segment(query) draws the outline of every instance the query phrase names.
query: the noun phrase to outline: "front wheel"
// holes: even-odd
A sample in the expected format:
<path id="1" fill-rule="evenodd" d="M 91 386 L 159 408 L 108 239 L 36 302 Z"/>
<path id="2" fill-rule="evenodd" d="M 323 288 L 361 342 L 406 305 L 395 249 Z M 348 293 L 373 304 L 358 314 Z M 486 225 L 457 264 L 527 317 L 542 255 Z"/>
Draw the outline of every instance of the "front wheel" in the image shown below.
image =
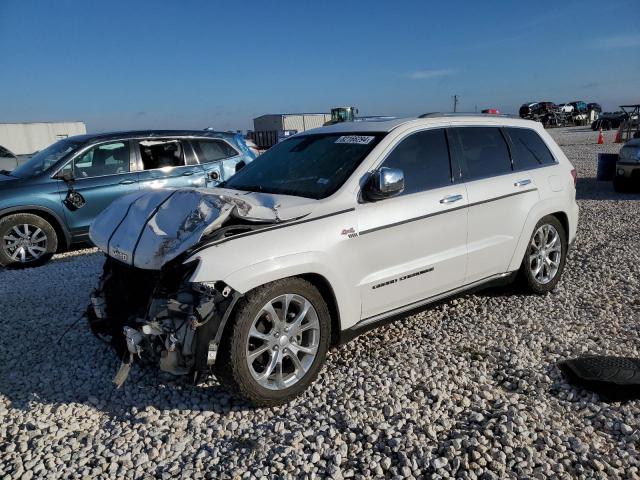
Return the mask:
<path id="1" fill-rule="evenodd" d="M 536 224 L 523 260 L 520 271 L 521 284 L 529 291 L 536 294 L 544 294 L 552 291 L 560 280 L 565 264 L 568 247 L 566 233 L 560 221 L 555 216 L 546 216 Z"/>
<path id="2" fill-rule="evenodd" d="M 315 378 L 325 359 L 331 336 L 331 322 L 328 308 L 318 290 L 311 283 L 299 278 L 292 278 L 277 281 L 255 289 L 240 301 L 229 332 L 225 337 L 219 360 L 216 364 L 214 372 L 221 382 L 235 391 L 255 405 L 268 406 L 284 403 L 302 393 Z"/>
<path id="3" fill-rule="evenodd" d="M 0 219 L 0 265 L 13 268 L 34 267 L 46 263 L 56 251 L 58 244 L 56 232 L 52 225 L 41 217 L 32 214 L 20 213 L 6 216 Z"/>

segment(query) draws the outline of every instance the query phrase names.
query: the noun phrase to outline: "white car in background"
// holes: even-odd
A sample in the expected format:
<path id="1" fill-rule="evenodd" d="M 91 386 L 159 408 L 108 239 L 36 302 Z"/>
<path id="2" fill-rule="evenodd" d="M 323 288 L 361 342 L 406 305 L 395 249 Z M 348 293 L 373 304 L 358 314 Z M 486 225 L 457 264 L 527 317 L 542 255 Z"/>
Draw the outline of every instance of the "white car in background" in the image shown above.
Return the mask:
<path id="1" fill-rule="evenodd" d="M 197 380 L 212 370 L 220 380 L 257 405 L 281 404 L 304 391 L 318 374 L 330 344 L 343 342 L 370 328 L 441 299 L 477 287 L 519 279 L 528 291 L 543 295 L 559 283 L 569 246 L 575 238 L 579 211 L 575 199 L 576 171 L 540 123 L 496 115 L 429 115 L 419 118 L 374 122 L 347 122 L 304 132 L 274 146 L 218 188 L 161 190 L 116 200 L 93 224 L 90 235 L 95 244 L 109 255 L 89 312 L 92 331 L 110 340 L 128 359 L 115 380 L 121 384 L 133 358 L 142 354 L 158 360 L 163 370 Z"/>
<path id="2" fill-rule="evenodd" d="M 558 109 L 560 112 L 567 113 L 572 113 L 574 110 L 574 106 L 569 104 L 560 104 L 558 105 Z"/>

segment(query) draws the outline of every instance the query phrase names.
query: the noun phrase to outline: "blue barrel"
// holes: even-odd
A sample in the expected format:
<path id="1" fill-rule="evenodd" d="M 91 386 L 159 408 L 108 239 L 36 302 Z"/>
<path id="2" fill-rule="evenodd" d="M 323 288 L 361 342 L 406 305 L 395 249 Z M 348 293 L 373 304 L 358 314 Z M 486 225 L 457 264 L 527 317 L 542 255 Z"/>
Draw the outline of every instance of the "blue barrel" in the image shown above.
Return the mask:
<path id="1" fill-rule="evenodd" d="M 616 167 L 616 163 L 618 159 L 618 154 L 598 153 L 597 181 L 611 181 L 614 179 Z"/>

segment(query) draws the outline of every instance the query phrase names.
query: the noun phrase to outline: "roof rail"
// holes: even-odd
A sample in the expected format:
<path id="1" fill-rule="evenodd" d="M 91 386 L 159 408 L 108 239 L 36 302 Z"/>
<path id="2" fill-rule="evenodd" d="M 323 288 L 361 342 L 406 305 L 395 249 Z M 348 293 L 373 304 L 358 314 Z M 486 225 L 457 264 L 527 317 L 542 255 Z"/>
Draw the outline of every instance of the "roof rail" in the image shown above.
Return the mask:
<path id="1" fill-rule="evenodd" d="M 454 113 L 428 112 L 419 116 L 418 118 L 426 118 L 449 117 L 469 116 L 486 117 L 495 117 L 516 118 L 520 118 L 519 116 L 511 114 L 504 114 L 474 113 L 476 112 L 468 113 L 458 112 Z"/>

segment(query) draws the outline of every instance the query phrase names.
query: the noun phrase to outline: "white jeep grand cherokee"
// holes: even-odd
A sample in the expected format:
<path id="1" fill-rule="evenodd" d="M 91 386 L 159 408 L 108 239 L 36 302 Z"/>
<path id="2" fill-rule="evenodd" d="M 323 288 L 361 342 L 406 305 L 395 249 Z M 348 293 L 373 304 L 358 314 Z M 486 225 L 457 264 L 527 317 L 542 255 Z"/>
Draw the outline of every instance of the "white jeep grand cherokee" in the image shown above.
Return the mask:
<path id="1" fill-rule="evenodd" d="M 91 225 L 91 240 L 109 255 L 88 311 L 93 332 L 109 340 L 125 359 L 115 381 L 121 384 L 134 357 L 141 356 L 157 360 L 163 370 L 197 381 L 211 371 L 223 382 L 257 405 L 281 404 L 302 392 L 316 377 L 330 345 L 344 341 L 380 323 L 468 289 L 518 278 L 533 293 L 548 293 L 559 282 L 568 250 L 576 235 L 578 209 L 575 199 L 575 169 L 539 123 L 500 116 L 425 115 L 421 118 L 375 122 L 343 123 L 302 133 L 276 145 L 217 188 L 145 191 L 116 201 Z"/>

